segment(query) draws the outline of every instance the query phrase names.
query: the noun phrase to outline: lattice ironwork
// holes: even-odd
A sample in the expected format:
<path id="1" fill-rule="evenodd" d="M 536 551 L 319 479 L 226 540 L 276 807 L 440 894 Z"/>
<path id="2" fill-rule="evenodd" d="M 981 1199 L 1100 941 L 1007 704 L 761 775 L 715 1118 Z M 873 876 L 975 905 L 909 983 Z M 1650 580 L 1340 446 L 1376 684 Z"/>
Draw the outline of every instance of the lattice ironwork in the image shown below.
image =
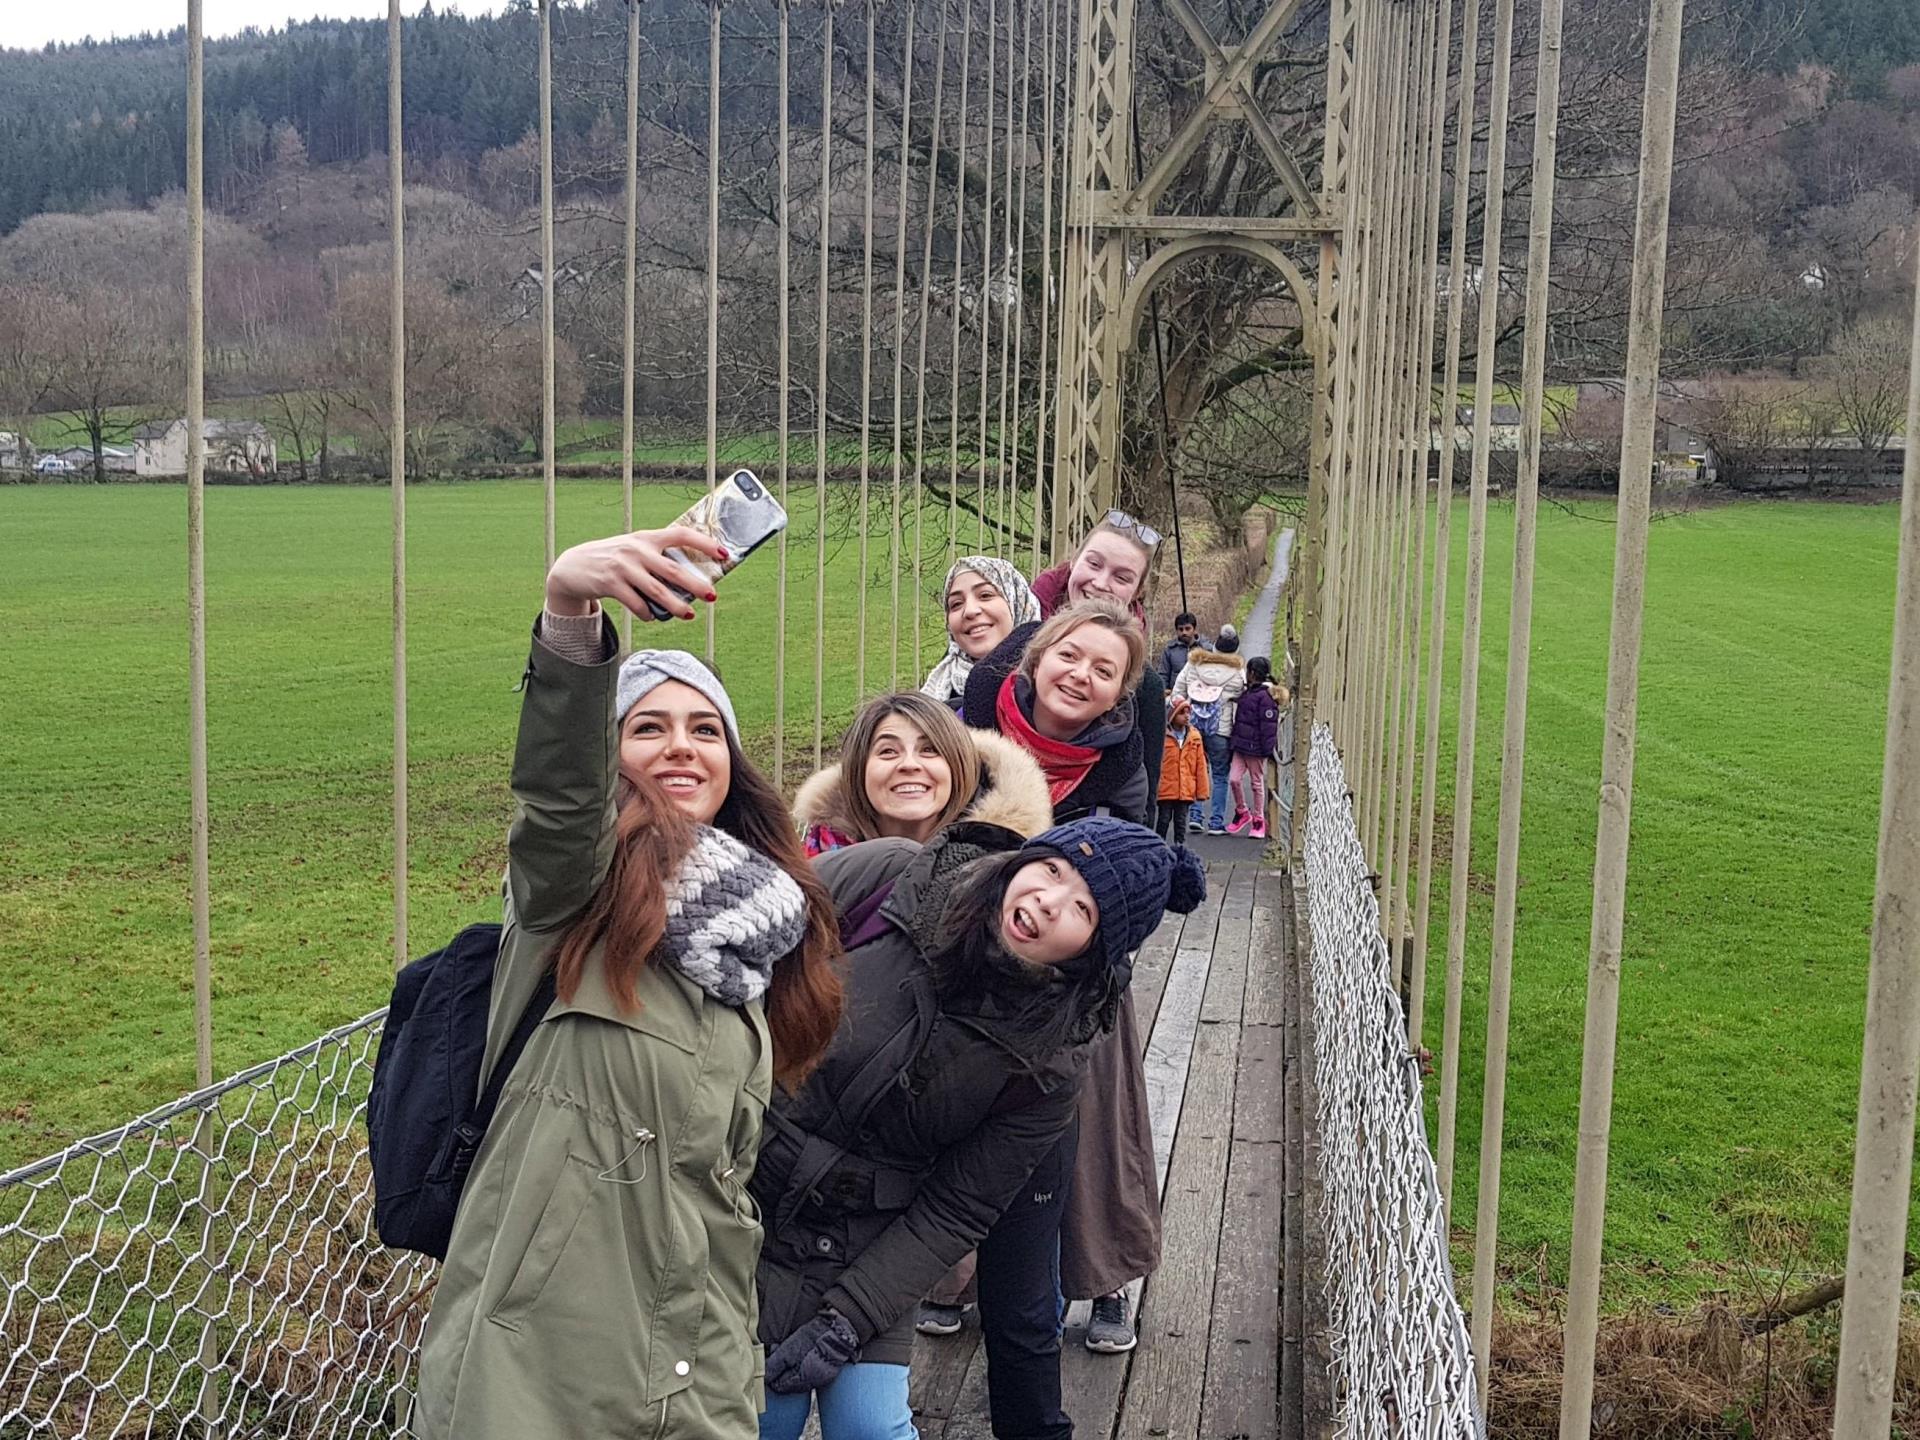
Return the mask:
<path id="1" fill-rule="evenodd" d="M 1455 1295 L 1439 1187 L 1424 1127 L 1418 1060 L 1409 1050 L 1368 866 L 1361 848 L 1342 759 L 1325 725 L 1314 730 L 1305 853 L 1316 1030 L 1313 1051 L 1321 1143 L 1322 1197 L 1329 1330 L 1340 1434 L 1359 1440 L 1415 1435 L 1483 1440 L 1486 1428 L 1475 1398 L 1474 1367 L 1467 1326 Z"/>
<path id="2" fill-rule="evenodd" d="M 431 1263 L 382 1248 L 374 1234 L 364 1111 L 384 1010 L 326 1034 L 308 1045 L 0 1178 L 0 1276 L 7 1297 L 0 1318 L 0 1436 L 87 1440 L 108 1436 L 389 1437 L 404 1433 L 413 1361 L 432 1290 Z"/>

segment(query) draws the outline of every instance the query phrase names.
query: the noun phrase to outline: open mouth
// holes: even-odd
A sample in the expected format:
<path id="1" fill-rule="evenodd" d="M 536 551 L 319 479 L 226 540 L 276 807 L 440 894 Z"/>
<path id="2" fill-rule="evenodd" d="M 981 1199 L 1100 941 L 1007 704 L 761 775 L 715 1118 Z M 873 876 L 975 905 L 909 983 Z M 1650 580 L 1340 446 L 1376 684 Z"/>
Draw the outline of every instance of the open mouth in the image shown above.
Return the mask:
<path id="1" fill-rule="evenodd" d="M 657 772 L 653 777 L 660 786 L 671 795 L 681 795 L 690 794 L 700 788 L 704 782 L 703 777 L 687 772 L 677 771 Z"/>
<path id="2" fill-rule="evenodd" d="M 915 782 L 908 782 L 892 787 L 892 793 L 901 798 L 915 799 L 923 797 L 930 792 L 930 786 Z"/>
<path id="3" fill-rule="evenodd" d="M 1066 686 L 1060 686 L 1057 691 L 1061 698 L 1077 705 L 1088 703 L 1089 696 L 1085 693 Z"/>
<path id="4" fill-rule="evenodd" d="M 1025 907 L 1016 907 L 1012 919 L 1012 927 L 1016 935 L 1027 941 L 1037 941 L 1040 933 L 1034 917 Z"/>

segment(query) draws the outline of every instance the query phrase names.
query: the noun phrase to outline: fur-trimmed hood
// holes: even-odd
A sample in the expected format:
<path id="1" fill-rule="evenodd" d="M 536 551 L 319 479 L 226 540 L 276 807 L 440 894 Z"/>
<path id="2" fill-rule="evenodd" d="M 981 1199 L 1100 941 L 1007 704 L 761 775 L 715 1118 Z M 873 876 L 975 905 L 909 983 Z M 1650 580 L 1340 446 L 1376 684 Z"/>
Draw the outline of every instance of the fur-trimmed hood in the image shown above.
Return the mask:
<path id="1" fill-rule="evenodd" d="M 1245 670 L 1245 658 L 1239 653 L 1228 653 L 1217 651 L 1202 645 L 1195 645 L 1189 653 L 1187 663 L 1195 667 L 1206 664 L 1215 664 Z"/>
<path id="2" fill-rule="evenodd" d="M 1027 839 L 1052 826 L 1053 815 L 1046 778 L 1037 761 L 1017 744 L 992 731 L 969 727 L 968 733 L 981 763 L 980 787 L 960 818 L 999 826 Z M 811 776 L 799 787 L 792 810 L 801 831 L 822 824 L 855 840 L 873 837 L 854 836 L 840 766 L 834 763 Z"/>

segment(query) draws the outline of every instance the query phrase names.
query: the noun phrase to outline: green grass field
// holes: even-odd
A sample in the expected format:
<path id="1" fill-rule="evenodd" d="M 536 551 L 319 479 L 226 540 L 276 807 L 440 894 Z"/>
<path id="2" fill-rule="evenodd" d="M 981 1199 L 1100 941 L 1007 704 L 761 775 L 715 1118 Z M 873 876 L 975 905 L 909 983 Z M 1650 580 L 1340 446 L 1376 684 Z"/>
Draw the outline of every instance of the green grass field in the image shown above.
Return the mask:
<path id="1" fill-rule="evenodd" d="M 0 1034 L 0 1166 L 23 1161 L 192 1088 L 183 487 L 0 487 L 0 531 L 8 558 L 0 608 L 12 694 L 0 787 L 0 971 L 12 978 L 11 1022 Z M 229 1073 L 384 1003 L 391 941 L 390 496 L 378 487 L 212 488 L 207 493 L 208 654 L 216 1070 Z M 505 785 L 528 628 L 540 601 L 542 497 L 537 481 L 414 487 L 409 493 L 412 950 L 423 953 L 467 921 L 493 914 L 509 806 Z M 733 688 L 750 751 L 771 754 L 777 561 L 768 550 L 727 579 L 717 611 L 717 660 Z M 802 777 L 812 766 L 815 626 L 812 503 L 795 495 L 788 622 L 788 755 Z M 858 543 L 829 518 L 825 644 L 826 743 L 831 746 L 856 702 Z M 887 685 L 892 661 L 885 511 L 876 498 L 869 595 L 868 688 Z M 558 487 L 560 545 L 618 529 L 618 483 L 577 481 Z M 666 523 L 697 492 L 649 485 L 635 491 L 638 523 Z M 914 684 L 910 572 L 903 572 L 902 682 Z M 938 574 L 925 578 L 926 664 L 936 656 Z M 943 568 L 945 511 L 928 510 L 928 572 Z M 705 623 L 674 627 L 674 643 L 703 648 Z"/>
<path id="2" fill-rule="evenodd" d="M 1653 537 L 1608 1254 L 1615 1301 L 1740 1286 L 1747 1267 L 1836 1269 L 1844 1250 L 1885 703 L 1896 517 L 1892 508 L 1783 505 L 1715 509 L 1659 523 Z M 24 1160 L 191 1088 L 193 1073 L 188 903 L 183 496 L 178 486 L 0 488 L 9 577 L 0 600 L 11 678 L 7 765 L 0 767 L 0 965 L 13 980 L 12 1024 L 0 1033 L 0 1164 Z M 388 495 L 380 488 L 211 489 L 208 540 L 216 1070 L 228 1073 L 384 1003 L 391 941 Z M 1502 1235 L 1511 1271 L 1562 1270 L 1568 1226 L 1613 536 L 1606 509 L 1542 513 Z M 409 493 L 414 953 L 493 911 L 508 808 L 505 781 L 527 625 L 539 601 L 541 493 L 537 482 L 420 486 Z M 1495 508 L 1491 530 L 1455 1216 L 1472 1223 L 1511 541 L 1511 511 Z M 759 556 L 723 587 L 717 649 L 754 749 L 765 755 L 772 722 L 775 562 Z M 790 758 L 811 762 L 813 635 L 811 506 L 797 504 L 788 635 Z M 829 550 L 825 667 L 828 742 L 855 701 L 857 546 L 842 537 Z M 617 484 L 562 483 L 561 544 L 616 527 Z M 869 684 L 888 679 L 888 581 L 876 542 L 870 587 Z M 1428 1042 L 1439 1043 L 1445 874 L 1436 893 Z M 636 493 L 642 523 L 670 519 L 692 492 L 648 486 Z M 1439 836 L 1449 834 L 1454 708 L 1447 702 Z M 1453 607 L 1457 617 L 1464 565 L 1464 507 L 1454 521 Z M 1458 620 L 1449 630 L 1448 689 L 1457 673 Z M 927 660 L 938 621 L 926 604 Z"/>
<path id="3" fill-rule="evenodd" d="M 1606 1252 L 1609 1296 L 1618 1301 L 1772 1283 L 1749 1268 L 1837 1272 L 1844 1260 L 1889 669 L 1897 516 L 1895 507 L 1743 505 L 1662 520 L 1652 533 Z M 1614 535 L 1609 507 L 1582 507 L 1578 516 L 1550 506 L 1541 511 L 1502 1201 L 1502 1253 L 1509 1272 L 1563 1277 L 1569 1236 Z M 1496 506 L 1490 524 L 1462 1052 L 1455 1235 L 1471 1232 L 1475 1208 L 1512 552 L 1512 508 Z M 1465 506 L 1454 514 L 1437 850 L 1449 853 Z M 1447 903 L 1444 869 L 1433 902 L 1425 1038 L 1439 1049 Z"/>

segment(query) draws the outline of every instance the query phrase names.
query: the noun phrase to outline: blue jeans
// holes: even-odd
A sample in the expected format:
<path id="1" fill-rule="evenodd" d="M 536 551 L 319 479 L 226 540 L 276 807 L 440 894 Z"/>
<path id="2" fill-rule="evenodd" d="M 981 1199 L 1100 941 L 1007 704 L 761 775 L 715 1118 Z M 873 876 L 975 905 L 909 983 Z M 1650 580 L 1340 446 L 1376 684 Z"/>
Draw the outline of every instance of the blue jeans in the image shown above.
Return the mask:
<path id="1" fill-rule="evenodd" d="M 847 1366 L 828 1387 L 805 1394 L 777 1394 L 769 1391 L 760 1421 L 760 1440 L 799 1440 L 814 1402 L 818 1400 L 821 1440 L 917 1440 L 909 1402 L 909 1367 L 895 1364 L 857 1363 Z"/>
<path id="2" fill-rule="evenodd" d="M 1231 762 L 1231 754 L 1228 737 L 1206 732 L 1202 737 L 1211 780 L 1209 828 L 1223 828 L 1226 822 L 1228 798 L 1228 781 Z"/>

